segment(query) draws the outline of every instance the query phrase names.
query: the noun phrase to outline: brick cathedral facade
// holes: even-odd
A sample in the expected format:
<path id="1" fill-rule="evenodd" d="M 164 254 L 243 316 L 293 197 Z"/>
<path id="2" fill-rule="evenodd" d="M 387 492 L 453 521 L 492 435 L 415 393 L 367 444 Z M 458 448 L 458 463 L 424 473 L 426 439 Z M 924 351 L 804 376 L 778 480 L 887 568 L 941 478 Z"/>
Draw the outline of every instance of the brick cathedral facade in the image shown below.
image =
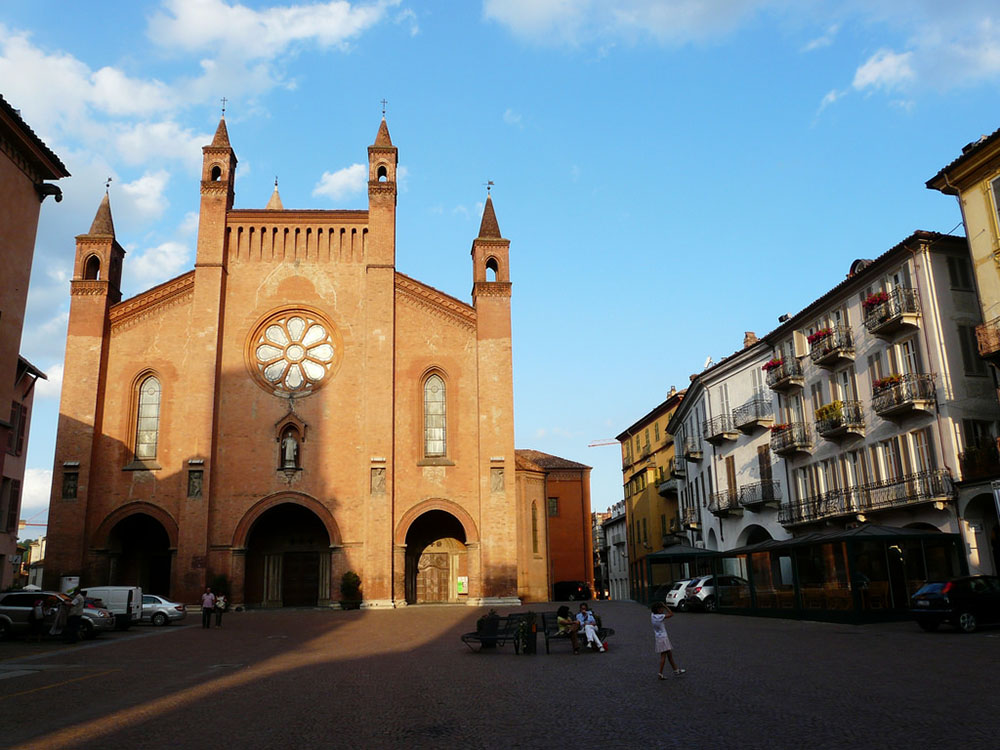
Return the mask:
<path id="1" fill-rule="evenodd" d="M 234 602 L 252 606 L 325 605 L 338 601 L 340 577 L 350 569 L 360 574 L 366 606 L 392 606 L 425 601 L 513 604 L 519 598 L 546 599 L 548 588 L 547 538 L 538 541 L 539 500 L 516 493 L 511 352 L 509 241 L 502 238 L 489 196 L 472 250 L 472 298 L 469 304 L 396 271 L 397 152 L 383 118 L 369 154 L 368 210 L 285 210 L 276 191 L 265 209 L 234 208 L 236 157 L 223 119 L 211 144 L 204 149 L 195 269 L 122 302 L 120 284 L 125 254 L 116 237 L 107 194 L 88 233 L 78 236 L 49 521 L 46 584 L 56 585 L 60 575 L 80 575 L 83 584 L 141 584 L 145 590 L 191 602 L 214 576 L 227 576 Z"/>

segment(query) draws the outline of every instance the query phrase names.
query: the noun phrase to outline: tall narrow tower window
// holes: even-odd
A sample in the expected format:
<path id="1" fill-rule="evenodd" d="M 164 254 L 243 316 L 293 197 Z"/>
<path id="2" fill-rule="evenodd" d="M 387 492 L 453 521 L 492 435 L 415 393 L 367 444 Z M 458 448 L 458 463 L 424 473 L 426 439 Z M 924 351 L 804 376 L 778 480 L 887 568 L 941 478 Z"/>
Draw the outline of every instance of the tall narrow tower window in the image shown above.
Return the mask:
<path id="1" fill-rule="evenodd" d="M 445 385 L 443 379 L 438 375 L 434 374 L 427 378 L 424 384 L 423 394 L 424 410 L 424 457 L 442 457 L 446 455 L 446 410 Z"/>
<path id="2" fill-rule="evenodd" d="M 85 264 L 84 274 L 84 278 L 90 280 L 99 280 L 100 276 L 100 260 L 96 255 L 91 255 L 87 260 Z"/>
<path id="3" fill-rule="evenodd" d="M 387 181 L 387 168 L 383 165 L 379 165 L 377 172 L 377 177 L 379 182 L 383 182 Z"/>
<path id="4" fill-rule="evenodd" d="M 148 460 L 155 459 L 157 452 L 159 413 L 161 392 L 161 387 L 157 378 L 151 376 L 142 381 L 139 391 L 135 448 L 135 458 L 139 460 Z"/>
<path id="5" fill-rule="evenodd" d="M 492 282 L 497 281 L 498 271 L 498 263 L 496 259 L 491 257 L 486 261 L 486 280 Z"/>

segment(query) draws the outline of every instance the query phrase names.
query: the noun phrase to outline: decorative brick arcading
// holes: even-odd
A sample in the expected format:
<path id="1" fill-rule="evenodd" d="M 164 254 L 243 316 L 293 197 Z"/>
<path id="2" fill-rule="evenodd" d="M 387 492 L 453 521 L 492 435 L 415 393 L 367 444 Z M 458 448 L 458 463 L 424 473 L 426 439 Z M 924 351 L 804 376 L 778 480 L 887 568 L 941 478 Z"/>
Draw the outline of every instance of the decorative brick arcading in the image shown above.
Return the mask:
<path id="1" fill-rule="evenodd" d="M 474 328 L 476 324 L 476 314 L 473 308 L 449 296 L 397 272 L 395 284 L 398 298 L 405 300 L 442 317 L 470 328 Z"/>
<path id="2" fill-rule="evenodd" d="M 193 293 L 195 273 L 192 271 L 184 275 L 125 301 L 113 306 L 108 314 L 112 330 L 125 328 L 144 318 L 153 311 L 183 300 Z"/>
<path id="3" fill-rule="evenodd" d="M 78 295 L 98 295 L 107 293 L 108 289 L 108 284 L 107 280 L 73 280 L 71 283 L 71 294 L 75 296 Z"/>
<path id="4" fill-rule="evenodd" d="M 512 282 L 476 282 L 474 289 L 474 296 L 480 296 L 485 297 L 489 296 L 502 297 L 510 297 L 512 293 Z"/>

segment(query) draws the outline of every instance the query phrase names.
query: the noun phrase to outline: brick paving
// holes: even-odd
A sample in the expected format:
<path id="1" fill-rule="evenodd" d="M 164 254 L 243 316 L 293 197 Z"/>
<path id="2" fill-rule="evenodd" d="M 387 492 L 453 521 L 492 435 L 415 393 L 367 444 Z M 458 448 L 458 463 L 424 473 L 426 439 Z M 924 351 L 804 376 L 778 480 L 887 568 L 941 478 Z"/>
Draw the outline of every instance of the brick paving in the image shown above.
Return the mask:
<path id="1" fill-rule="evenodd" d="M 581 746 L 596 747 L 669 747 L 812 748 L 928 746 L 996 747 L 1000 726 L 995 675 L 1000 659 L 1000 628 L 966 636 L 948 631 L 927 635 L 911 623 L 855 626 L 684 613 L 667 622 L 679 664 L 690 670 L 686 676 L 658 682 L 647 609 L 632 603 L 599 602 L 595 608 L 616 631 L 607 654 L 572 655 L 567 644 L 554 645 L 552 655 L 520 656 L 509 645 L 492 653 L 473 653 L 458 640 L 482 611 L 464 607 L 429 606 L 387 611 L 327 612 L 308 610 L 266 611 L 227 614 L 223 629 L 201 630 L 197 616 L 169 628 L 140 627 L 73 647 L 17 641 L 0 644 L 0 746 L 41 748 L 116 747 L 140 748 L 405 747 L 409 748 Z"/>

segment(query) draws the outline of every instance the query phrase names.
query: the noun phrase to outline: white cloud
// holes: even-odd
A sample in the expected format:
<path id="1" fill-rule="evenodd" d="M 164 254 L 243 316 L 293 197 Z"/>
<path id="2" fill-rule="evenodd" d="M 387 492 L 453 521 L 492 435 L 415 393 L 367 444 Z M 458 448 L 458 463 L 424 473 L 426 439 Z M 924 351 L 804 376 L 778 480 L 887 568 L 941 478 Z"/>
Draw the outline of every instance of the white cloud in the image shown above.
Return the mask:
<path id="1" fill-rule="evenodd" d="M 313 4 L 280 6 L 256 10 L 239 3 L 230 4 L 221 0 L 165 0 L 163 9 L 152 16 L 148 29 L 149 36 L 157 44 L 169 50 L 208 51 L 226 58 L 244 59 L 272 59 L 282 54 L 293 44 L 309 42 L 323 48 L 346 48 L 347 42 L 383 19 L 387 8 L 397 6 L 400 0 L 382 0 L 374 3 L 352 5 L 344 0 Z"/>
<path id="2" fill-rule="evenodd" d="M 198 229 L 200 217 L 198 212 L 192 211 L 186 213 L 183 220 L 178 229 L 179 233 L 186 236 L 194 235 Z"/>
<path id="3" fill-rule="evenodd" d="M 411 37 L 415 37 L 421 32 L 417 20 L 417 14 L 411 9 L 405 9 L 395 16 L 394 21 L 397 25 L 407 22 L 410 24 L 410 33 Z"/>
<path id="4" fill-rule="evenodd" d="M 852 86 L 859 91 L 871 88 L 887 90 L 896 89 L 912 81 L 914 77 L 914 73 L 911 62 L 914 53 L 908 52 L 899 54 L 887 49 L 881 49 L 872 56 L 856 70 Z"/>
<path id="5" fill-rule="evenodd" d="M 840 27 L 839 24 L 833 24 L 827 28 L 821 36 L 811 40 L 802 47 L 802 52 L 809 52 L 831 46 Z"/>
<path id="6" fill-rule="evenodd" d="M 22 494 L 20 518 L 35 523 L 46 521 L 52 485 L 52 469 L 26 468 L 22 488 Z M 42 532 L 31 530 L 38 527 L 27 527 L 22 534 L 27 538 L 40 536 Z"/>
<path id="7" fill-rule="evenodd" d="M 170 176 L 167 171 L 162 169 L 152 173 L 148 172 L 138 179 L 130 183 L 122 184 L 121 189 L 131 201 L 133 210 L 143 219 L 155 219 L 161 216 L 169 204 L 164 195 L 164 191 L 169 181 Z"/>
<path id="8" fill-rule="evenodd" d="M 59 398 L 61 393 L 61 389 L 63 377 L 63 364 L 54 364 L 44 370 L 48 380 L 39 379 L 36 384 L 35 389 L 35 394 L 36 398 Z"/>
<path id="9" fill-rule="evenodd" d="M 191 266 L 191 252 L 189 246 L 173 241 L 168 241 L 131 256 L 125 266 L 131 287 L 144 289 L 172 278 Z"/>
<path id="10" fill-rule="evenodd" d="M 503 119 L 506 124 L 518 127 L 523 129 L 522 120 L 522 115 L 507 107 L 503 115 Z"/>
<path id="11" fill-rule="evenodd" d="M 156 122 L 141 122 L 119 126 L 114 137 L 115 146 L 123 162 L 129 165 L 142 165 L 154 160 L 180 160 L 190 169 L 199 170 L 202 160 L 201 148 L 212 141 L 212 133 L 198 133 L 188 128 L 184 128 L 172 120 Z"/>
<path id="12" fill-rule="evenodd" d="M 364 164 L 357 163 L 333 172 L 324 172 L 321 178 L 312 191 L 312 196 L 324 196 L 336 200 L 362 192 L 367 184 L 368 168 Z"/>
<path id="13" fill-rule="evenodd" d="M 843 90 L 834 89 L 828 92 L 823 98 L 819 107 L 819 112 L 822 112 L 825 108 L 834 103 L 839 99 L 843 97 L 847 92 Z"/>

